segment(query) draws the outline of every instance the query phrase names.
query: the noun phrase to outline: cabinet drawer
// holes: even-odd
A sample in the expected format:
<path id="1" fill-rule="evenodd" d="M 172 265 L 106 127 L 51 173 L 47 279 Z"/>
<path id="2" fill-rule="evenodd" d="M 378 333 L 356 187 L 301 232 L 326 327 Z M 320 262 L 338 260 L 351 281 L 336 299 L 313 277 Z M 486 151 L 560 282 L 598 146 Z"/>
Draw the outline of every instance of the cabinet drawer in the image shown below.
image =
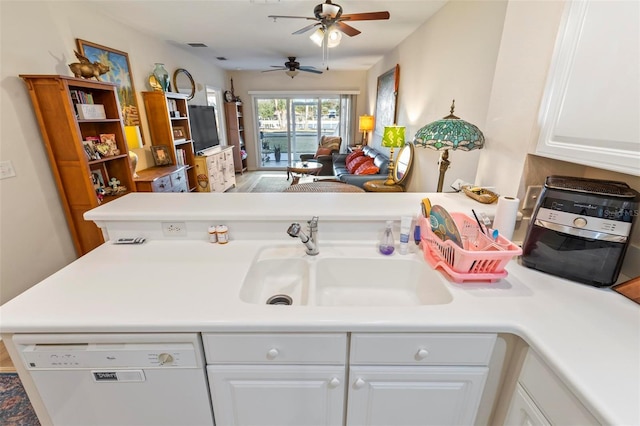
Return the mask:
<path id="1" fill-rule="evenodd" d="M 214 363 L 267 363 L 280 364 L 287 363 L 310 364 L 344 364 L 346 359 L 346 334 L 340 333 L 305 334 L 289 333 L 275 334 L 229 333 L 219 334 L 203 334 L 203 339 L 207 364 Z"/>
<path id="2" fill-rule="evenodd" d="M 351 340 L 351 364 L 392 364 L 415 365 L 488 365 L 491 356 L 496 338 L 496 334 L 467 334 L 429 333 L 374 333 L 370 334 L 360 333 L 353 333 Z"/>
<path id="3" fill-rule="evenodd" d="M 166 175 L 168 176 L 163 176 L 156 179 L 152 184 L 152 191 L 155 192 L 166 192 L 171 190 L 171 179 L 170 175 Z"/>
<path id="4" fill-rule="evenodd" d="M 172 190 L 174 192 L 185 192 L 180 190 L 181 187 L 186 187 L 186 177 L 184 169 L 175 172 L 170 175 Z"/>

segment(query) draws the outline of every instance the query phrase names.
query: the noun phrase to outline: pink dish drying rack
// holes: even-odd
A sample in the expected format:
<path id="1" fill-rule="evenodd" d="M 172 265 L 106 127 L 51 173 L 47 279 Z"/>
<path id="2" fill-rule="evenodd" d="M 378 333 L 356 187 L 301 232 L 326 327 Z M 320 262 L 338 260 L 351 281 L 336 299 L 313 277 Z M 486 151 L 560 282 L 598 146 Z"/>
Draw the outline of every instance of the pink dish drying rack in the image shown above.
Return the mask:
<path id="1" fill-rule="evenodd" d="M 419 220 L 421 235 L 422 247 L 426 261 L 435 269 L 440 268 L 456 282 L 475 281 L 496 281 L 507 276 L 508 272 L 504 269 L 507 263 L 514 257 L 522 254 L 522 249 L 511 241 L 499 235 L 495 240 L 481 232 L 477 222 L 472 218 L 462 213 L 451 212 L 451 216 L 455 222 L 466 248 L 461 247 L 451 240 L 442 241 L 432 230 L 428 220 L 421 216 Z"/>

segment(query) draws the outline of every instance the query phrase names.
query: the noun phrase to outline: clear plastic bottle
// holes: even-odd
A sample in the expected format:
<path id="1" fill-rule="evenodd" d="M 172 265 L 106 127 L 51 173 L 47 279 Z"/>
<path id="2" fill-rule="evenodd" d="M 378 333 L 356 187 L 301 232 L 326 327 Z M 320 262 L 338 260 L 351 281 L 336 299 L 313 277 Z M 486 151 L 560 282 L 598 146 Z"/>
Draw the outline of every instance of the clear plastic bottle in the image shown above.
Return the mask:
<path id="1" fill-rule="evenodd" d="M 384 231 L 383 235 L 380 241 L 379 248 L 380 253 L 386 255 L 391 255 L 394 251 L 395 247 L 395 243 L 392 229 L 393 225 L 393 221 L 386 221 L 386 227 Z"/>

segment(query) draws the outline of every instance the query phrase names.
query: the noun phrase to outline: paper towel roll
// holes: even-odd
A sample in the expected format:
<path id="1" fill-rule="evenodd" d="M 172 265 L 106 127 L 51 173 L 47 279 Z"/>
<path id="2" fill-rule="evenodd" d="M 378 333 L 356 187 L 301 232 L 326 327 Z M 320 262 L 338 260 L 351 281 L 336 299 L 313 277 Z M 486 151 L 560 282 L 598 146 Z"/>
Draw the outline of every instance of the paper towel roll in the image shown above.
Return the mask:
<path id="1" fill-rule="evenodd" d="M 510 240 L 513 235 L 520 201 L 518 198 L 505 196 L 500 196 L 498 200 L 496 211 L 492 227 L 497 230 L 504 237 Z"/>

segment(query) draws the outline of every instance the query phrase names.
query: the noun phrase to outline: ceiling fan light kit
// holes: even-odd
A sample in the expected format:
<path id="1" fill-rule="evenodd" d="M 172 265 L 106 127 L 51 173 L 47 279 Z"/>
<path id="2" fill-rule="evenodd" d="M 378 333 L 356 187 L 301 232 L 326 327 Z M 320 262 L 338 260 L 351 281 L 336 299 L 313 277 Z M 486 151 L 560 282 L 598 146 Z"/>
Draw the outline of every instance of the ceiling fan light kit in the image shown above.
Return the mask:
<path id="1" fill-rule="evenodd" d="M 300 62 L 296 61 L 296 57 L 292 56 L 288 57 L 288 61 L 284 63 L 284 66 L 277 66 L 273 65 L 271 66 L 273 69 L 261 71 L 264 72 L 279 71 L 284 70 L 287 75 L 292 78 L 299 74 L 300 71 L 308 72 L 318 74 L 322 74 L 322 71 L 318 70 L 312 66 L 300 66 Z"/>
<path id="2" fill-rule="evenodd" d="M 343 33 L 351 37 L 358 35 L 360 31 L 344 22 L 345 21 L 384 20 L 389 19 L 391 14 L 387 11 L 358 13 L 352 14 L 343 14 L 343 8 L 339 4 L 335 4 L 330 0 L 324 2 L 315 6 L 314 11 L 314 17 L 275 15 L 268 15 L 275 21 L 279 18 L 306 19 L 307 20 L 316 21 L 316 23 L 306 26 L 294 32 L 293 34 L 301 34 L 316 28 L 310 38 L 314 43 L 323 48 L 323 64 L 328 70 L 328 55 L 327 48 L 335 47 L 339 45 Z"/>

